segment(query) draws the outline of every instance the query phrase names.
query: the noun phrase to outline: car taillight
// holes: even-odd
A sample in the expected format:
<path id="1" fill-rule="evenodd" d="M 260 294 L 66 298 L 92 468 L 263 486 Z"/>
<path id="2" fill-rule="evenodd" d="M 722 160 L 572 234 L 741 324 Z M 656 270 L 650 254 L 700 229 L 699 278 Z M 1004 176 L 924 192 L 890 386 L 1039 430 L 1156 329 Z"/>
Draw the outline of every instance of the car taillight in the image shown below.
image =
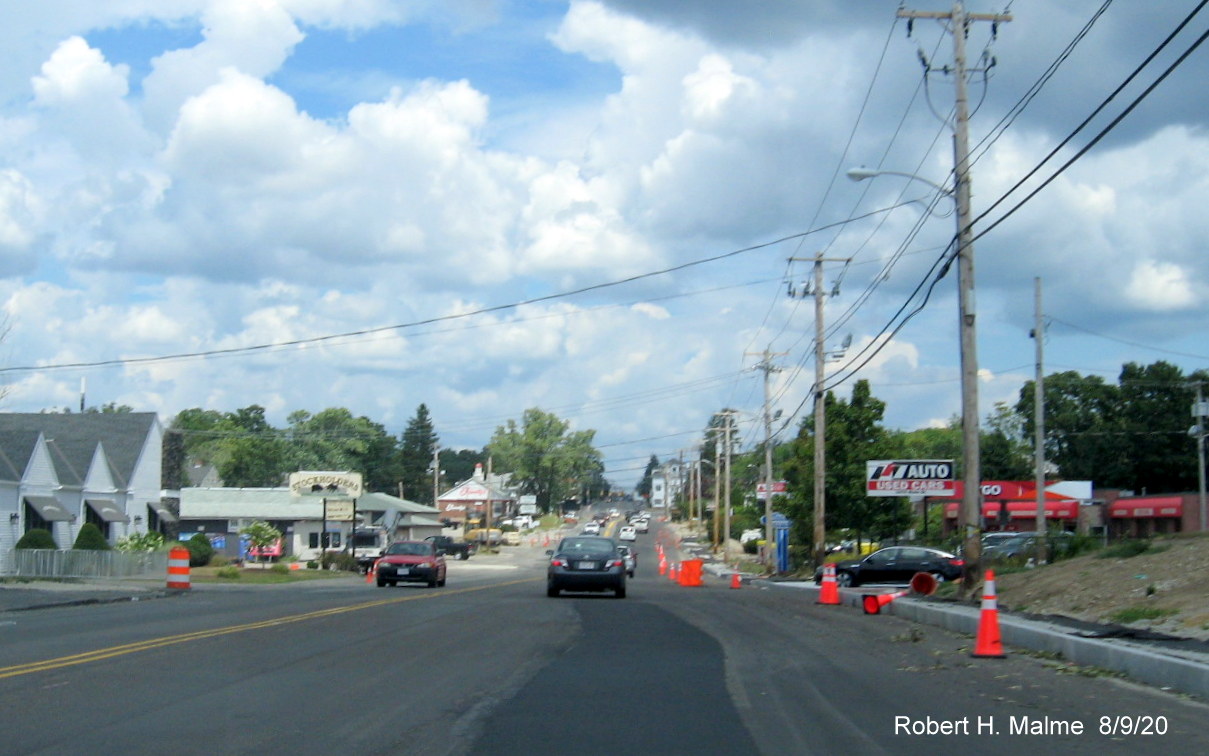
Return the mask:
<path id="1" fill-rule="evenodd" d="M 950 564 L 954 566 L 964 566 L 964 560 L 959 558 L 949 559 Z"/>
<path id="2" fill-rule="evenodd" d="M 624 560 L 613 560 L 607 563 L 606 568 L 619 567 L 624 567 Z"/>
<path id="3" fill-rule="evenodd" d="M 568 561 L 564 559 L 555 557 L 551 559 L 551 565 L 561 567 L 568 567 L 569 565 Z"/>

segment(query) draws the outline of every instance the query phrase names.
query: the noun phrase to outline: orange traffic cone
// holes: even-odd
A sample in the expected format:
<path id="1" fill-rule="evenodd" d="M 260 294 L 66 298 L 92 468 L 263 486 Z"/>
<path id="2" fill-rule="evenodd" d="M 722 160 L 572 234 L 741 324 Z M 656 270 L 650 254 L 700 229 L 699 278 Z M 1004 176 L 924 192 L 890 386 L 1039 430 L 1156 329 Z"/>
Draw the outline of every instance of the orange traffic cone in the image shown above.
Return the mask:
<path id="1" fill-rule="evenodd" d="M 731 577 L 730 588 L 733 589 L 737 589 L 741 588 L 741 577 L 739 573 L 732 573 Z"/>
<path id="2" fill-rule="evenodd" d="M 826 605 L 837 605 L 841 604 L 835 572 L 835 567 L 833 563 L 825 564 L 819 598 L 816 603 Z"/>
<path id="3" fill-rule="evenodd" d="M 975 657 L 1004 658 L 998 618 L 997 600 L 993 570 L 987 570 L 985 574 L 983 596 L 979 624 L 976 639 L 975 647 L 971 655 Z"/>
<path id="4" fill-rule="evenodd" d="M 886 605 L 898 598 L 906 595 L 909 591 L 899 591 L 894 593 L 884 594 L 871 594 L 863 596 L 863 606 L 865 614 L 879 614 L 881 607 Z"/>
<path id="5" fill-rule="evenodd" d="M 375 560 L 367 570 L 366 575 L 366 584 L 373 583 L 376 577 L 377 561 Z"/>
<path id="6" fill-rule="evenodd" d="M 668 573 L 670 580 L 674 582 L 678 582 L 678 566 L 674 563 L 669 566 Z"/>
<path id="7" fill-rule="evenodd" d="M 661 554 L 659 560 L 658 567 L 658 571 L 661 576 L 667 573 L 668 566 L 667 561 L 665 556 Z"/>

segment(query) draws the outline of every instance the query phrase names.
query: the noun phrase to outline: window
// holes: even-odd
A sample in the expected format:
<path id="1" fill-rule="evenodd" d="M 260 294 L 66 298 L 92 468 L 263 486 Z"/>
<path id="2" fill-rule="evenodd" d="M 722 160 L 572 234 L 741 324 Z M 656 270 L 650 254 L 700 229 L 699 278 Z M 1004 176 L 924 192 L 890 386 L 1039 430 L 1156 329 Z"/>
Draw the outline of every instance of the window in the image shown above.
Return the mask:
<path id="1" fill-rule="evenodd" d="M 325 533 L 323 548 L 339 548 L 341 544 L 341 533 L 336 532 Z M 320 533 L 313 532 L 308 534 L 308 548 L 315 549 L 320 548 Z"/>

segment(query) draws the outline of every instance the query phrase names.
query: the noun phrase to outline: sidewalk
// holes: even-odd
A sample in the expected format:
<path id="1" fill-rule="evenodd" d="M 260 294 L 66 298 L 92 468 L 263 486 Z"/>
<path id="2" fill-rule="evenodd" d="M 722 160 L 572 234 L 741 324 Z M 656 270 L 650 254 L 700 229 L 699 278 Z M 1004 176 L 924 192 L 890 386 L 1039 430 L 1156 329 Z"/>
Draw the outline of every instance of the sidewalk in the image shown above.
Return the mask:
<path id="1" fill-rule="evenodd" d="M 93 579 L 73 581 L 38 580 L 18 583 L 16 578 L 9 578 L 4 582 L 0 582 L 0 613 L 64 606 L 146 600 L 173 595 L 168 589 L 164 578 L 150 579 Z"/>

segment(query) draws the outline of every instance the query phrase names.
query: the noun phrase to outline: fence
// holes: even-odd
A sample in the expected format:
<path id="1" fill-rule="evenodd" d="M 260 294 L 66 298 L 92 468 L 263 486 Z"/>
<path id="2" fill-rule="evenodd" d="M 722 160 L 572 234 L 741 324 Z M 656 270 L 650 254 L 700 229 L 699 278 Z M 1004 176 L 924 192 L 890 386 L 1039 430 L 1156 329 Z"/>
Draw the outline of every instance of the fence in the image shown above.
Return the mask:
<path id="1" fill-rule="evenodd" d="M 13 551 L 14 576 L 30 578 L 122 578 L 161 577 L 166 575 L 168 552 L 129 552 L 82 550 L 41 550 L 19 549 Z"/>

